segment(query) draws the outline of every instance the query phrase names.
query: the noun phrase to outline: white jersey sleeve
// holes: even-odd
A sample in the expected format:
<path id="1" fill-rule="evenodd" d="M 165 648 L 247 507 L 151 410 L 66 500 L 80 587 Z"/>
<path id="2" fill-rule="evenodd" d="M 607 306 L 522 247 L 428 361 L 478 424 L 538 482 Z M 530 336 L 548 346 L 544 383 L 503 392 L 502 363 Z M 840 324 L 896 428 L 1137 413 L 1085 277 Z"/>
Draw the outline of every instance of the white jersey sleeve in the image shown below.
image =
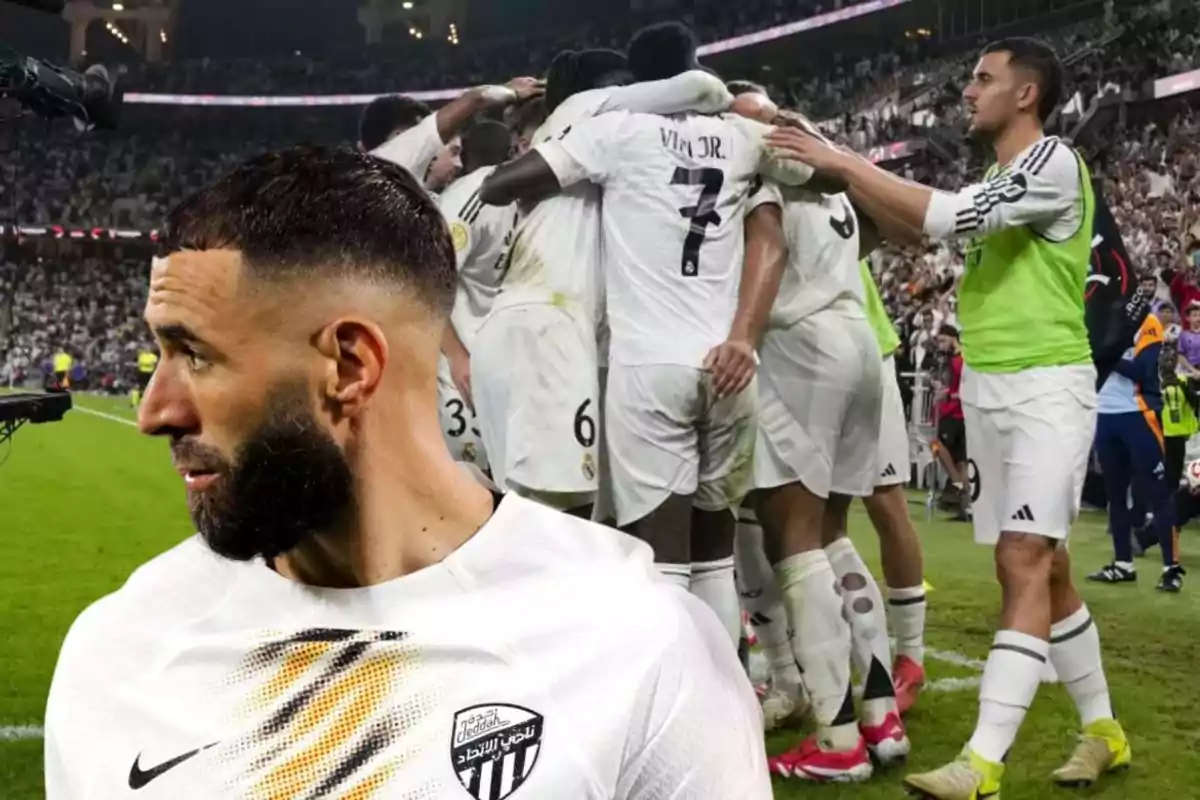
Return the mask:
<path id="1" fill-rule="evenodd" d="M 731 114 L 723 117 L 736 127 L 744 136 L 755 144 L 758 152 L 758 170 L 761 175 L 788 186 L 802 186 L 812 179 L 815 171 L 811 166 L 799 161 L 781 158 L 763 141 L 773 128 L 769 126 L 741 116 Z"/>
<path id="2" fill-rule="evenodd" d="M 658 673 L 649 688 L 651 716 L 628 747 L 615 800 L 731 800 L 769 800 L 772 794 L 761 728 L 761 714 L 751 688 L 727 636 L 707 608 L 693 597 L 682 597 L 677 618 L 661 629 L 674 640 L 666 645 Z M 713 736 L 713 726 L 719 726 L 721 735 Z"/>
<path id="3" fill-rule="evenodd" d="M 498 291 L 517 219 L 516 206 L 492 206 L 482 203 L 479 196 L 483 181 L 494 171 L 494 167 L 485 167 L 474 171 L 451 184 L 439 199 L 440 208 L 447 221 L 455 251 L 458 274 L 458 285 L 451 320 L 457 334 L 469 350 L 473 338 L 491 309 Z"/>
<path id="4" fill-rule="evenodd" d="M 748 203 L 746 213 L 748 215 L 760 206 L 769 204 L 783 207 L 783 201 L 780 187 L 773 180 L 760 180 L 753 190 Z"/>
<path id="5" fill-rule="evenodd" d="M 395 136 L 370 153 L 405 168 L 419 181 L 423 183 L 426 172 L 445 144 L 442 140 L 438 129 L 436 113 L 430 114 L 415 126 Z"/>
<path id="6" fill-rule="evenodd" d="M 630 114 L 624 112 L 614 112 L 586 120 L 568 129 L 559 139 L 538 145 L 536 149 L 554 173 L 561 187 L 565 188 L 585 180 L 601 185 L 605 183 L 611 171 L 619 162 L 622 138 Z"/>
<path id="7" fill-rule="evenodd" d="M 724 112 L 732 104 L 733 98 L 721 80 L 701 70 L 692 70 L 665 80 L 646 82 L 594 91 L 604 92 L 607 96 L 595 113 L 605 113 L 613 111 L 627 111 L 648 113 L 671 114 L 692 111 L 705 114 Z"/>
<path id="8" fill-rule="evenodd" d="M 1074 151 L 1056 137 L 1045 137 L 1015 158 L 1010 167 L 1000 171 L 987 181 L 969 186 L 954 194 L 935 191 L 926 214 L 924 228 L 927 235 L 936 240 L 984 236 L 997 231 L 1028 225 L 1051 241 L 1062 241 L 1074 235 L 1083 219 L 1081 204 L 1080 166 Z"/>

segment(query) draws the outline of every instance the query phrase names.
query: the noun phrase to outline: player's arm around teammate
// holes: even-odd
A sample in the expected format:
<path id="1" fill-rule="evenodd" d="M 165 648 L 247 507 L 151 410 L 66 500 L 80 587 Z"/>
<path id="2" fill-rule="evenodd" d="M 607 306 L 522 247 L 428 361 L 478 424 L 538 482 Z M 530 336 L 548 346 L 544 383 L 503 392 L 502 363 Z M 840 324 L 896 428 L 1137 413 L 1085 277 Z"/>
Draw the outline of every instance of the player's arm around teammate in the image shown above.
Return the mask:
<path id="1" fill-rule="evenodd" d="M 786 268 L 787 246 L 783 234 L 780 207 L 765 203 L 753 209 L 747 217 L 745 224 L 746 250 L 739 289 L 737 310 L 727 340 L 709 353 L 703 366 L 712 374 L 713 385 L 719 397 L 735 395 L 747 388 L 754 377 L 758 362 L 757 351 Z"/>
<path id="2" fill-rule="evenodd" d="M 893 176 L 858 156 L 793 131 L 775 131 L 770 142 L 812 166 L 833 170 L 847 179 L 852 199 L 901 240 L 974 238 L 959 296 L 966 369 L 963 393 L 968 442 L 981 484 L 973 518 L 977 540 L 994 544 L 997 574 L 1004 591 L 1001 619 L 982 682 L 979 721 L 964 758 L 937 771 L 908 778 L 909 788 L 939 800 L 971 800 L 999 793 L 1004 761 L 1036 692 L 1047 661 L 1051 661 L 1075 701 L 1085 733 L 1071 760 L 1053 776 L 1063 786 L 1088 786 L 1106 772 L 1129 765 L 1130 751 L 1124 732 L 1113 716 L 1095 625 L 1072 583 L 1065 541 L 1077 513 L 1096 417 L 1095 373 L 1084 315 L 1084 284 L 1089 270 L 1095 203 L 1085 163 L 1066 143 L 1044 134 L 1044 124 L 1062 96 L 1062 66 L 1052 49 L 1033 39 L 1008 39 L 987 46 L 963 95 L 970 117 L 970 135 L 989 142 L 998 161 L 986 180 L 951 195 Z"/>
<path id="3" fill-rule="evenodd" d="M 497 106 L 509 105 L 539 96 L 545 90 L 542 81 L 529 77 L 517 77 L 502 86 L 483 86 L 470 89 L 434 113 L 424 104 L 403 96 L 389 96 L 378 98 L 367 106 L 360 121 L 359 148 L 383 159 L 402 166 L 422 181 L 440 152 L 447 146 L 482 112 Z"/>

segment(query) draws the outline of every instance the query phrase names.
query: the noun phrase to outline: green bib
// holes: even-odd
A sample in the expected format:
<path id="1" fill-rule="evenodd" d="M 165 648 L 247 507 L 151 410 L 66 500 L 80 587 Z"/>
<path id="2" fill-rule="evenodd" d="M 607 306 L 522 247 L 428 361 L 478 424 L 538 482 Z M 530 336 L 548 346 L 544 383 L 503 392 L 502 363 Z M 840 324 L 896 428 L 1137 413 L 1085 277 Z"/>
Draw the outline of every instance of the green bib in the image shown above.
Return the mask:
<path id="1" fill-rule="evenodd" d="M 1162 421 L 1164 435 L 1168 437 L 1189 437 L 1200 431 L 1200 424 L 1192 407 L 1188 401 L 1182 387 L 1177 385 L 1166 385 L 1162 391 L 1163 402 Z"/>
<path id="2" fill-rule="evenodd" d="M 877 338 L 881 352 L 885 358 L 892 354 L 899 348 L 900 340 L 887 313 L 869 267 L 868 261 L 864 259 L 860 263 L 860 270 L 864 286 L 865 298 L 865 307 L 868 320 Z"/>
<path id="3" fill-rule="evenodd" d="M 1049 241 L 1028 225 L 999 231 L 971 242 L 965 259 L 966 267 L 958 297 L 963 359 L 977 373 L 1011 373 L 1035 367 L 1091 364 L 1091 349 L 1085 321 L 1085 283 L 1090 267 L 1093 234 L 1094 200 L 1088 169 L 1076 153 L 1079 171 L 1083 220 L 1073 237 L 1061 242 Z M 991 179 L 998 170 L 994 165 L 986 178 Z"/>

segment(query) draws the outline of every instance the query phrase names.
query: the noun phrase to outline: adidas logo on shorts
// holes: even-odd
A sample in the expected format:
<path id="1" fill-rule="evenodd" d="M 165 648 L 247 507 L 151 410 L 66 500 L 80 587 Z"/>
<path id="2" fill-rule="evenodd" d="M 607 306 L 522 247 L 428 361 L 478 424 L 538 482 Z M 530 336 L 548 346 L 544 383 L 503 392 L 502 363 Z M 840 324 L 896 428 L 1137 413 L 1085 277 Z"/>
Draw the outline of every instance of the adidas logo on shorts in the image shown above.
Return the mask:
<path id="1" fill-rule="evenodd" d="M 894 477 L 898 474 L 894 464 L 888 463 L 884 470 L 881 472 L 882 477 Z"/>
<path id="2" fill-rule="evenodd" d="M 1013 520 L 1034 522 L 1035 520 L 1030 508 L 1028 505 L 1024 505 L 1010 518 Z"/>

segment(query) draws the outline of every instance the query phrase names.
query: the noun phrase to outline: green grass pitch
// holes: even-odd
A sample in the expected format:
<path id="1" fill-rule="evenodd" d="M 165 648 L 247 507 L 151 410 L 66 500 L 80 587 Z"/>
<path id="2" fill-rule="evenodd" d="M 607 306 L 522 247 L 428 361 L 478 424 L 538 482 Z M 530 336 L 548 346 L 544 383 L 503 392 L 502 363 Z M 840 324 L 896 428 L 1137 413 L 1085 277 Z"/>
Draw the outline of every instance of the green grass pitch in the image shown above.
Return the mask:
<path id="1" fill-rule="evenodd" d="M 77 396 L 77 409 L 59 424 L 23 428 L 9 445 L 0 446 L 0 515 L 0 765 L 0 798 L 26 800 L 42 796 L 41 741 L 36 736 L 58 647 L 73 618 L 92 601 L 118 587 L 134 567 L 190 535 L 181 482 L 171 469 L 165 442 L 146 439 L 118 419 L 133 420 L 126 402 Z M 1117 710 L 1129 732 L 1134 750 L 1134 769 L 1081 794 L 1090 798 L 1190 798 L 1200 796 L 1200 718 L 1194 674 L 1200 658 L 1200 575 L 1194 575 L 1181 596 L 1161 596 L 1153 590 L 1158 564 L 1145 560 L 1139 585 L 1112 587 L 1082 584 L 1102 634 L 1108 675 Z M 969 526 L 925 520 L 923 508 L 913 505 L 925 550 L 928 577 L 932 585 L 927 641 L 943 658 L 929 660 L 930 677 L 940 690 L 927 692 L 908 720 L 914 751 L 909 768 L 928 769 L 954 757 L 975 725 L 976 692 L 965 679 L 979 675 L 974 663 L 986 657 L 1000 600 L 988 549 L 972 545 Z M 1076 717 L 1061 686 L 1044 686 L 1010 757 L 1004 800 L 1058 798 L 1072 795 L 1049 784 L 1048 775 L 1071 752 Z M 820 787 L 794 782 L 776 782 L 776 798 L 900 798 L 900 770 L 881 773 L 865 786 Z M 1102 517 L 1085 514 L 1071 541 L 1078 575 L 1110 559 Z M 878 559 L 874 536 L 863 514 L 855 510 L 851 531 L 870 561 Z M 768 737 L 771 751 L 788 747 L 800 734 L 793 732 Z M 1183 548 L 1195 554 L 1195 531 L 1186 531 Z M 82 408 L 107 414 L 119 420 L 90 415 Z"/>

